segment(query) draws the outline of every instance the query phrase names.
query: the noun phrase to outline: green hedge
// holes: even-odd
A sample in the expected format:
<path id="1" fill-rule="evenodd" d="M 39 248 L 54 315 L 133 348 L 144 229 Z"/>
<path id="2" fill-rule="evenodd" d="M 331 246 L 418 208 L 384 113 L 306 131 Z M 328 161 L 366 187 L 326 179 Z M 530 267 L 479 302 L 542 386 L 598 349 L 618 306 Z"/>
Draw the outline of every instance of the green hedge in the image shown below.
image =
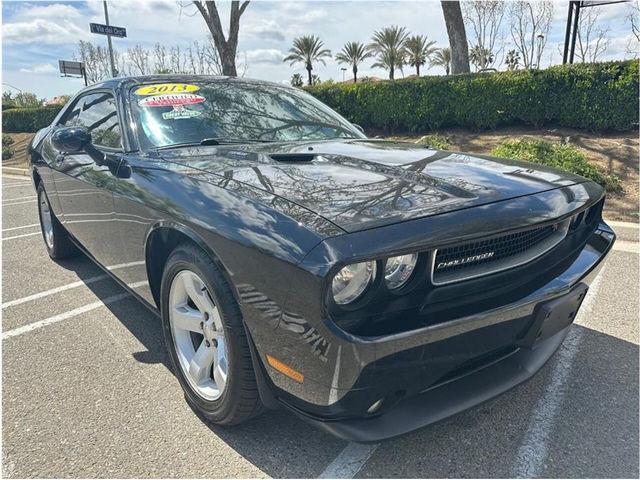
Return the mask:
<path id="1" fill-rule="evenodd" d="M 15 108 L 2 111 L 2 125 L 3 131 L 16 133 L 19 132 L 35 132 L 51 124 L 54 119 L 63 106 L 59 105 L 52 105 L 50 106 L 35 108 Z"/>
<path id="2" fill-rule="evenodd" d="M 307 88 L 310 93 L 342 114 L 351 121 L 366 128 L 391 132 L 414 132 L 449 127 L 464 127 L 476 129 L 494 128 L 503 125 L 527 124 L 539 127 L 547 125 L 595 130 L 626 130 L 634 128 L 638 123 L 639 100 L 638 95 L 638 59 L 629 61 L 556 66 L 543 70 L 525 70 L 452 76 L 432 76 L 399 80 L 348 84 L 321 85 Z"/>

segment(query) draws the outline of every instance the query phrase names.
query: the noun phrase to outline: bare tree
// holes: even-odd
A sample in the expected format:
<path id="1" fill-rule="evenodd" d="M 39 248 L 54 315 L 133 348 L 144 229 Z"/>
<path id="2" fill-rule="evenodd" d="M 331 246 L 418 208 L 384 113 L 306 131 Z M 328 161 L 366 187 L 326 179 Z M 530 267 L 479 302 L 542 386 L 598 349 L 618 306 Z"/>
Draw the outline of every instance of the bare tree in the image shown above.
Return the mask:
<path id="1" fill-rule="evenodd" d="M 108 53 L 106 49 L 100 46 L 87 41 L 80 41 L 78 45 L 78 50 L 73 56 L 74 60 L 82 62 L 84 65 L 88 83 L 95 83 L 111 76 L 111 71 L 109 61 Z M 120 58 L 116 50 L 114 51 L 114 63 L 120 64 Z"/>
<path id="2" fill-rule="evenodd" d="M 240 19 L 250 2 L 244 0 L 241 5 L 238 0 L 232 0 L 231 5 L 228 36 L 226 38 L 222 25 L 217 7 L 214 1 L 192 1 L 202 16 L 211 34 L 221 62 L 223 75 L 230 76 L 237 76 L 236 59 Z"/>
<path id="3" fill-rule="evenodd" d="M 532 1 L 522 0 L 518 0 L 511 3 L 509 7 L 510 27 L 511 35 L 516 47 L 520 54 L 524 68 L 532 68 L 539 67 L 540 61 L 546 44 L 553 15 L 553 3 L 549 0 Z"/>
<path id="4" fill-rule="evenodd" d="M 155 43 L 153 51 L 153 55 L 154 73 L 169 73 L 169 60 L 166 48 L 165 46 L 159 43 Z"/>
<path id="5" fill-rule="evenodd" d="M 451 53 L 451 68 L 453 74 L 469 73 L 470 71 L 468 52 L 468 46 L 464 22 L 459 1 L 454 1 L 442 0 L 441 4 L 448 34 Z"/>
<path id="6" fill-rule="evenodd" d="M 129 74 L 134 75 L 145 75 L 151 73 L 150 62 L 150 52 L 138 44 L 127 50 L 127 57 L 129 61 Z"/>
<path id="7" fill-rule="evenodd" d="M 596 62 L 605 51 L 609 44 L 609 37 L 607 39 L 608 29 L 596 28 L 597 23 L 600 15 L 600 7 L 592 7 L 584 9 L 579 17 L 576 41 L 577 46 L 576 57 L 582 62 Z"/>
<path id="8" fill-rule="evenodd" d="M 502 0 L 467 0 L 462 3 L 462 8 L 465 20 L 471 27 L 473 34 L 473 43 L 478 50 L 484 52 L 490 52 L 493 61 L 489 64 L 481 68 L 487 68 L 493 63 L 501 51 L 502 47 L 497 45 L 499 39 L 500 29 L 504 15 L 505 9 L 505 2 Z"/>

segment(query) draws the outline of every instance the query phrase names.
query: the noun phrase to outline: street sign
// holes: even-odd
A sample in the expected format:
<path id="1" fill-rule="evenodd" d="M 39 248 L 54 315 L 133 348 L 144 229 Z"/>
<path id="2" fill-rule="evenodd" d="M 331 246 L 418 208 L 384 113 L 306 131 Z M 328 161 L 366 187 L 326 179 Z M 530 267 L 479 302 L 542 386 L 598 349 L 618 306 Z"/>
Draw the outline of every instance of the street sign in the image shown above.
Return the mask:
<path id="1" fill-rule="evenodd" d="M 59 60 L 59 65 L 60 73 L 65 76 L 72 75 L 83 76 L 83 65 L 81 62 L 71 61 Z"/>
<path id="2" fill-rule="evenodd" d="M 98 34 L 113 36 L 118 37 L 126 37 L 126 28 L 122 27 L 118 27 L 110 25 L 100 24 L 94 23 L 90 23 L 90 29 L 91 33 Z"/>

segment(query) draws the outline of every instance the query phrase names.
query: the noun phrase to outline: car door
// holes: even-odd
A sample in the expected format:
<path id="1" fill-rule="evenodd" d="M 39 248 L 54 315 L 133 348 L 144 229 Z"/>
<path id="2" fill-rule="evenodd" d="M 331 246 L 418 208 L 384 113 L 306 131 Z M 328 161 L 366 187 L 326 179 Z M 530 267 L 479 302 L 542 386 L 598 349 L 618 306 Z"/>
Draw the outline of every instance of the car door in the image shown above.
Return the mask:
<path id="1" fill-rule="evenodd" d="M 61 220 L 64 226 L 95 259 L 107 267 L 118 262 L 120 247 L 114 208 L 113 191 L 115 187 L 117 166 L 122 156 L 121 126 L 118 115 L 117 106 L 113 93 L 109 91 L 93 91 L 77 99 L 62 119 L 60 126 L 84 126 L 90 133 L 95 150 L 91 156 L 85 151 L 72 153 L 58 152 L 53 165 L 53 177 L 62 214 Z"/>

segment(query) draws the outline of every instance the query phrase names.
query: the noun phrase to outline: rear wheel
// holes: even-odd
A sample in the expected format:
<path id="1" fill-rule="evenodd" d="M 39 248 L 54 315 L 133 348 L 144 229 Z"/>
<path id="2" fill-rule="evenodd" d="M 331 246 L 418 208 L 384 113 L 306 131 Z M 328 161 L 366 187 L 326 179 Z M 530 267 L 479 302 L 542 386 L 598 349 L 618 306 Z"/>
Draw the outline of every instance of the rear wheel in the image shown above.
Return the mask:
<path id="1" fill-rule="evenodd" d="M 163 332 L 175 372 L 189 402 L 199 413 L 216 423 L 228 425 L 240 423 L 258 414 L 261 409 L 249 348 L 240 311 L 229 286 L 217 265 L 200 249 L 194 245 L 180 245 L 170 256 L 164 269 L 161 290 Z"/>
<path id="2" fill-rule="evenodd" d="M 42 183 L 39 183 L 37 190 L 38 206 L 40 224 L 43 237 L 49 256 L 54 259 L 62 259 L 71 257 L 77 254 L 77 248 L 70 239 L 68 234 L 64 228 L 57 219 L 51 209 L 48 197 Z"/>

